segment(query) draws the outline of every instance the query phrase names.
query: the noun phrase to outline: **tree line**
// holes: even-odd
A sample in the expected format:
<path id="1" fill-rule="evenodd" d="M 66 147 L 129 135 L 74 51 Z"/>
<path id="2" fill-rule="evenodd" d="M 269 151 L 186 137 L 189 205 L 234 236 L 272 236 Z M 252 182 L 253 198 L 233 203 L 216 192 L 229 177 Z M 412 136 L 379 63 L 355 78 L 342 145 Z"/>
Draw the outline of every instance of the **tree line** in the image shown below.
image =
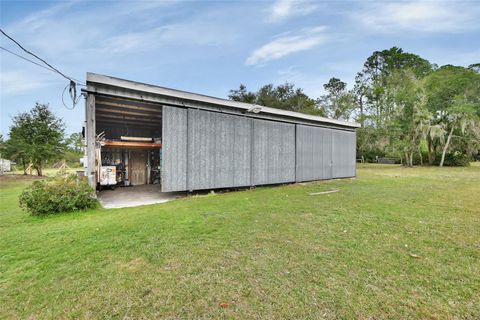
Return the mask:
<path id="1" fill-rule="evenodd" d="M 243 85 L 229 92 L 229 98 L 233 100 L 344 120 L 358 122 L 361 126 L 357 131 L 357 156 L 371 161 L 378 156 L 386 156 L 401 159 L 405 165 L 412 167 L 414 163 L 444 166 L 444 164 L 464 164 L 477 155 L 480 148 L 480 63 L 465 67 L 449 65 L 439 66 L 415 54 L 405 52 L 400 48 L 394 47 L 386 50 L 373 52 L 366 60 L 362 69 L 356 74 L 354 86 L 349 90 L 343 80 L 333 77 L 324 86 L 325 94 L 315 99 L 307 96 L 301 88 L 295 88 L 294 84 L 287 83 L 276 86 L 267 84 L 255 92 L 250 91 Z"/>

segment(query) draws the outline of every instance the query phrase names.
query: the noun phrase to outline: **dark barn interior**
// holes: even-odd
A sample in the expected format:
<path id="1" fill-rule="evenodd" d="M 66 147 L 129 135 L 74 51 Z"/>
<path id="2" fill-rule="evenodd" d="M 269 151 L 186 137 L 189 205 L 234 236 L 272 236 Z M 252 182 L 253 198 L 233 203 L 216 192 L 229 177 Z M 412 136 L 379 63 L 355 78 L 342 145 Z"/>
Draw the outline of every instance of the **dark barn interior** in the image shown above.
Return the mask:
<path id="1" fill-rule="evenodd" d="M 161 145 L 162 125 L 162 109 L 160 105 L 149 103 L 98 95 L 95 104 L 96 132 L 100 142 L 100 157 L 101 161 L 98 165 L 102 167 L 99 178 L 100 186 L 124 186 L 150 184 L 160 184 Z M 116 178 L 114 182 L 112 175 Z"/>

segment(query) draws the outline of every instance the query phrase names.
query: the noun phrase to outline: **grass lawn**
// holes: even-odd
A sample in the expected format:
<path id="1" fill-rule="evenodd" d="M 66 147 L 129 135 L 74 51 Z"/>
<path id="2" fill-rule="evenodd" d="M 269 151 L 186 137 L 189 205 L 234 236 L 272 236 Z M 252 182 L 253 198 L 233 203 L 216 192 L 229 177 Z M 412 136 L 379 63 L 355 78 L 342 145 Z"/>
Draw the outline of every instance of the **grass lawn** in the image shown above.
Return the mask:
<path id="1" fill-rule="evenodd" d="M 39 319 L 82 318 L 156 319 L 217 318 L 268 319 L 480 319 L 480 165 L 464 168 L 402 168 L 398 166 L 365 165 L 359 167 L 357 179 L 326 181 L 187 198 L 164 204 L 122 209 L 98 210 L 43 218 L 31 217 L 19 209 L 17 203 L 18 194 L 31 179 L 2 178 L 0 185 L 0 319 L 20 318 Z M 338 188 L 340 192 L 313 196 L 307 193 L 323 191 Z"/>

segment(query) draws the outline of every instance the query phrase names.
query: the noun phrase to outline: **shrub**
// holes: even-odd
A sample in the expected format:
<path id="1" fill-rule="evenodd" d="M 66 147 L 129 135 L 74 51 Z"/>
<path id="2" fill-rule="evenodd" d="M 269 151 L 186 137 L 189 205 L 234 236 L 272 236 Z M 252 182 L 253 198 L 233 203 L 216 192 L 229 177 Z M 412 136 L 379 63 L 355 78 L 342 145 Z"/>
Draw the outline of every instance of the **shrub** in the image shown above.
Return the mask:
<path id="1" fill-rule="evenodd" d="M 80 178 L 73 174 L 67 175 L 58 175 L 44 180 L 36 181 L 22 192 L 19 199 L 20 205 L 23 209 L 27 210 L 31 215 L 44 215 L 48 214 L 73 211 L 98 207 L 98 202 L 95 196 L 95 192 L 88 184 L 86 179 Z"/>
<path id="2" fill-rule="evenodd" d="M 65 152 L 63 157 L 66 161 L 67 165 L 72 168 L 76 168 L 81 167 L 80 158 L 82 158 L 83 154 L 81 153 L 77 153 L 69 150 Z"/>
<path id="3" fill-rule="evenodd" d="M 444 166 L 469 166 L 470 164 L 471 158 L 468 156 L 462 153 L 458 152 L 453 152 L 449 153 L 446 153 L 444 161 Z M 435 161 L 435 165 L 439 165 L 441 159 L 440 155 Z"/>
<path id="4" fill-rule="evenodd" d="M 357 151 L 357 158 L 361 158 L 363 155 L 365 162 L 369 163 L 373 163 L 376 162 L 377 157 L 385 157 L 386 155 L 386 153 L 385 152 L 378 149 L 374 149 L 376 150 L 370 150 L 362 152 L 361 151 Z"/>

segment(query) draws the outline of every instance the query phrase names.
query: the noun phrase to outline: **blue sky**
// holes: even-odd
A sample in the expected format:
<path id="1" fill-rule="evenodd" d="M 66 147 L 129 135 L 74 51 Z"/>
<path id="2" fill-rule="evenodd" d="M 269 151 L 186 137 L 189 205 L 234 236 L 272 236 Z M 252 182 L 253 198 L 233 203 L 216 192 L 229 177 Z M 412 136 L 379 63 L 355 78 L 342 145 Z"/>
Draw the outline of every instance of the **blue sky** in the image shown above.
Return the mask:
<path id="1" fill-rule="evenodd" d="M 480 1 L 377 1 L 206 1 L 8 1 L 0 0 L 0 26 L 10 35 L 65 73 L 83 81 L 87 71 L 226 98 L 230 89 L 237 88 L 241 82 L 253 91 L 267 83 L 279 84 L 286 81 L 294 83 L 315 99 L 323 93 L 323 85 L 331 76 L 339 77 L 350 85 L 366 58 L 374 51 L 397 46 L 439 64 L 467 65 L 480 62 Z M 84 117 L 83 102 L 72 112 L 64 108 L 61 101 L 61 93 L 67 82 L 53 73 L 28 63 L 0 50 L 0 110 L 1 114 L 0 133 L 7 135 L 11 116 L 30 109 L 36 101 L 49 103 L 53 110 L 66 121 L 68 133 L 80 131 Z M 1 46 L 24 55 L 13 43 L 1 36 Z"/>

